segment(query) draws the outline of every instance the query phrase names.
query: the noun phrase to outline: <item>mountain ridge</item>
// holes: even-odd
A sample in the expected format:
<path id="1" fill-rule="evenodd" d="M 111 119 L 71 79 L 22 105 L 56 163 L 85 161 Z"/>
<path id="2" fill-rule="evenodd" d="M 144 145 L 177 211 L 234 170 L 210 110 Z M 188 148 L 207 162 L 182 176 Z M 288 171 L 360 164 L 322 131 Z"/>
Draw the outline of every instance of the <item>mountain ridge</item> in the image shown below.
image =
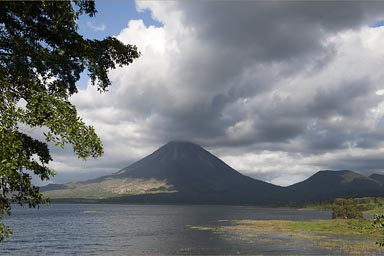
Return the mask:
<path id="1" fill-rule="evenodd" d="M 293 194 L 296 201 L 326 200 L 332 199 L 338 197 L 346 197 L 367 196 L 384 195 L 384 185 L 378 181 L 349 170 L 331 171 L 333 170 L 322 170 L 317 172 L 307 179 L 287 187 L 288 191 Z"/>

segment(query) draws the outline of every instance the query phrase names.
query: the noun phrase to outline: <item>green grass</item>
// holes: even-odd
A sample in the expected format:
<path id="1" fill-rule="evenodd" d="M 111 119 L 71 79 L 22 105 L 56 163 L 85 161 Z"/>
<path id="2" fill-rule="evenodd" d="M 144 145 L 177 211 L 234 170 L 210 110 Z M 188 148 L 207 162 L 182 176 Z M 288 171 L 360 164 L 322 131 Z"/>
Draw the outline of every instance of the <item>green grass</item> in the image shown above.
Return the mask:
<path id="1" fill-rule="evenodd" d="M 300 221 L 292 222 L 288 223 L 288 227 L 293 230 L 298 231 L 303 231 L 316 233 L 321 234 L 325 234 L 354 236 L 356 235 L 370 237 L 376 237 L 379 235 L 372 225 L 372 221 L 364 219 L 360 220 L 344 220 L 337 219 L 333 220 L 308 221 Z"/>

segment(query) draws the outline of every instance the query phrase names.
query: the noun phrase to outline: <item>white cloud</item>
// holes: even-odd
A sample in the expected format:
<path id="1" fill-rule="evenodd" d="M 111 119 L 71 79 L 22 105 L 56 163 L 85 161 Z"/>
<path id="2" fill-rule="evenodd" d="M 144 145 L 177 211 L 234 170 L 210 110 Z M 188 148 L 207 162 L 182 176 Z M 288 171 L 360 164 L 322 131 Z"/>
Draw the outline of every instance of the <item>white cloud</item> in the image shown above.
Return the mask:
<path id="1" fill-rule="evenodd" d="M 97 24 L 93 22 L 88 21 L 86 24 L 86 26 L 96 32 L 103 31 L 105 31 L 107 27 L 105 24 Z"/>

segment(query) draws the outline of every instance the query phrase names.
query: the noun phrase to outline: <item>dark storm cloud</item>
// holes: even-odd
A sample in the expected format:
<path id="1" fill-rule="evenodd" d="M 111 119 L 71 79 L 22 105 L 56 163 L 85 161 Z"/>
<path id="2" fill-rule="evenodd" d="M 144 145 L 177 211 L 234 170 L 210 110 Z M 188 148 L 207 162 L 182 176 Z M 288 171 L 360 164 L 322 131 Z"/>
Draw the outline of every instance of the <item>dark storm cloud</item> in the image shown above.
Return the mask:
<path id="1" fill-rule="evenodd" d="M 365 106 L 375 106 L 380 100 L 374 93 L 374 88 L 369 78 L 367 77 L 338 84 L 332 84 L 326 89 L 320 88 L 316 93 L 313 101 L 309 103 L 307 107 L 308 111 L 308 114 L 316 117 L 323 118 L 331 115 L 352 116 L 352 117 L 360 114 L 366 111 Z"/>
<path id="2" fill-rule="evenodd" d="M 212 41 L 220 48 L 231 49 L 238 52 L 240 58 L 255 58 L 259 61 L 284 61 L 291 58 L 298 58 L 307 54 L 312 55 L 324 50 L 323 40 L 326 35 L 347 29 L 354 29 L 375 21 L 379 18 L 383 10 L 383 4 L 378 2 L 371 2 L 367 3 L 355 1 L 346 2 L 342 1 L 226 1 L 210 1 L 198 2 L 184 1 L 180 3 L 185 11 L 185 18 L 188 24 L 195 24 L 201 37 L 205 40 Z"/>
<path id="3" fill-rule="evenodd" d="M 309 122 L 314 118 L 320 119 L 336 114 L 353 118 L 366 111 L 366 107 L 375 105 L 361 96 L 371 92 L 369 88 L 370 82 L 368 78 L 363 78 L 357 81 L 346 81 L 350 84 L 338 85 L 328 91 L 318 91 L 311 103 L 297 111 L 297 104 L 286 104 L 278 102 L 279 111 L 275 111 L 267 106 L 275 102 L 264 101 L 265 107 L 251 109 L 245 112 L 231 108 L 239 100 L 256 97 L 274 89 L 276 81 L 283 78 L 300 74 L 304 67 L 323 66 L 332 59 L 334 48 L 332 43 L 326 44 L 324 40 L 331 35 L 341 31 L 360 28 L 376 21 L 383 9 L 384 4 L 378 3 L 319 1 L 321 2 L 272 1 L 242 1 L 238 2 L 216 1 L 192 2 L 185 1 L 177 3 L 183 12 L 185 24 L 195 28 L 199 43 L 211 51 L 205 52 L 193 49 L 175 58 L 177 63 L 174 76 L 179 76 L 186 82 L 184 86 L 194 87 L 196 91 L 205 92 L 205 97 L 195 99 L 188 109 L 165 109 L 162 115 L 167 121 L 162 123 L 161 129 L 152 128 L 162 132 L 165 140 L 175 138 L 188 138 L 208 142 L 212 140 L 225 142 L 228 129 L 247 119 L 255 120 L 250 128 L 253 132 L 238 141 L 229 142 L 237 145 L 249 143 L 287 141 L 304 133 Z M 323 142 L 323 146 L 318 143 L 312 145 L 326 148 L 331 147 L 339 148 L 343 141 L 338 142 L 331 134 L 332 143 Z M 199 96 L 191 94 L 191 98 Z"/>

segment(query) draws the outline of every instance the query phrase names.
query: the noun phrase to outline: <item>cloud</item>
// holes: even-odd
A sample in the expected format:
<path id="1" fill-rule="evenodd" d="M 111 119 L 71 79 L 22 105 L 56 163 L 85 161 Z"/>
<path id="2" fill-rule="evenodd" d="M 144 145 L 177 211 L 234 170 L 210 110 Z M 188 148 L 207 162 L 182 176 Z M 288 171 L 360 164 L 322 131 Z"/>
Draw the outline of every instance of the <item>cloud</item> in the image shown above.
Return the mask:
<path id="1" fill-rule="evenodd" d="M 70 153 L 62 153 L 57 170 L 65 172 L 78 169 L 81 174 L 92 169 L 113 172 L 144 156 L 170 140 L 191 140 L 204 146 L 221 157 L 232 166 L 245 174 L 283 185 L 302 180 L 320 169 L 351 169 L 363 172 L 380 171 L 380 161 L 372 162 L 383 149 L 384 101 L 382 95 L 384 76 L 383 70 L 384 57 L 384 28 L 368 26 L 381 18 L 384 4 L 379 2 L 328 2 L 256 1 L 224 2 L 210 1 L 197 3 L 188 1 L 168 2 L 137 1 L 138 9 L 151 11 L 153 18 L 162 23 L 161 27 L 147 26 L 140 20 L 131 20 L 116 37 L 125 43 L 136 44 L 143 55 L 131 65 L 111 71 L 110 76 L 113 85 L 107 93 L 101 95 L 90 85 L 71 98 L 86 122 L 94 125 L 105 146 L 105 156 L 95 162 L 79 162 L 70 158 Z M 66 164 L 69 158 L 72 165 Z"/>
<path id="2" fill-rule="evenodd" d="M 96 23 L 88 21 L 87 23 L 86 21 L 86 26 L 96 32 L 103 31 L 105 31 L 107 27 L 107 26 L 103 24 L 97 25 Z"/>

